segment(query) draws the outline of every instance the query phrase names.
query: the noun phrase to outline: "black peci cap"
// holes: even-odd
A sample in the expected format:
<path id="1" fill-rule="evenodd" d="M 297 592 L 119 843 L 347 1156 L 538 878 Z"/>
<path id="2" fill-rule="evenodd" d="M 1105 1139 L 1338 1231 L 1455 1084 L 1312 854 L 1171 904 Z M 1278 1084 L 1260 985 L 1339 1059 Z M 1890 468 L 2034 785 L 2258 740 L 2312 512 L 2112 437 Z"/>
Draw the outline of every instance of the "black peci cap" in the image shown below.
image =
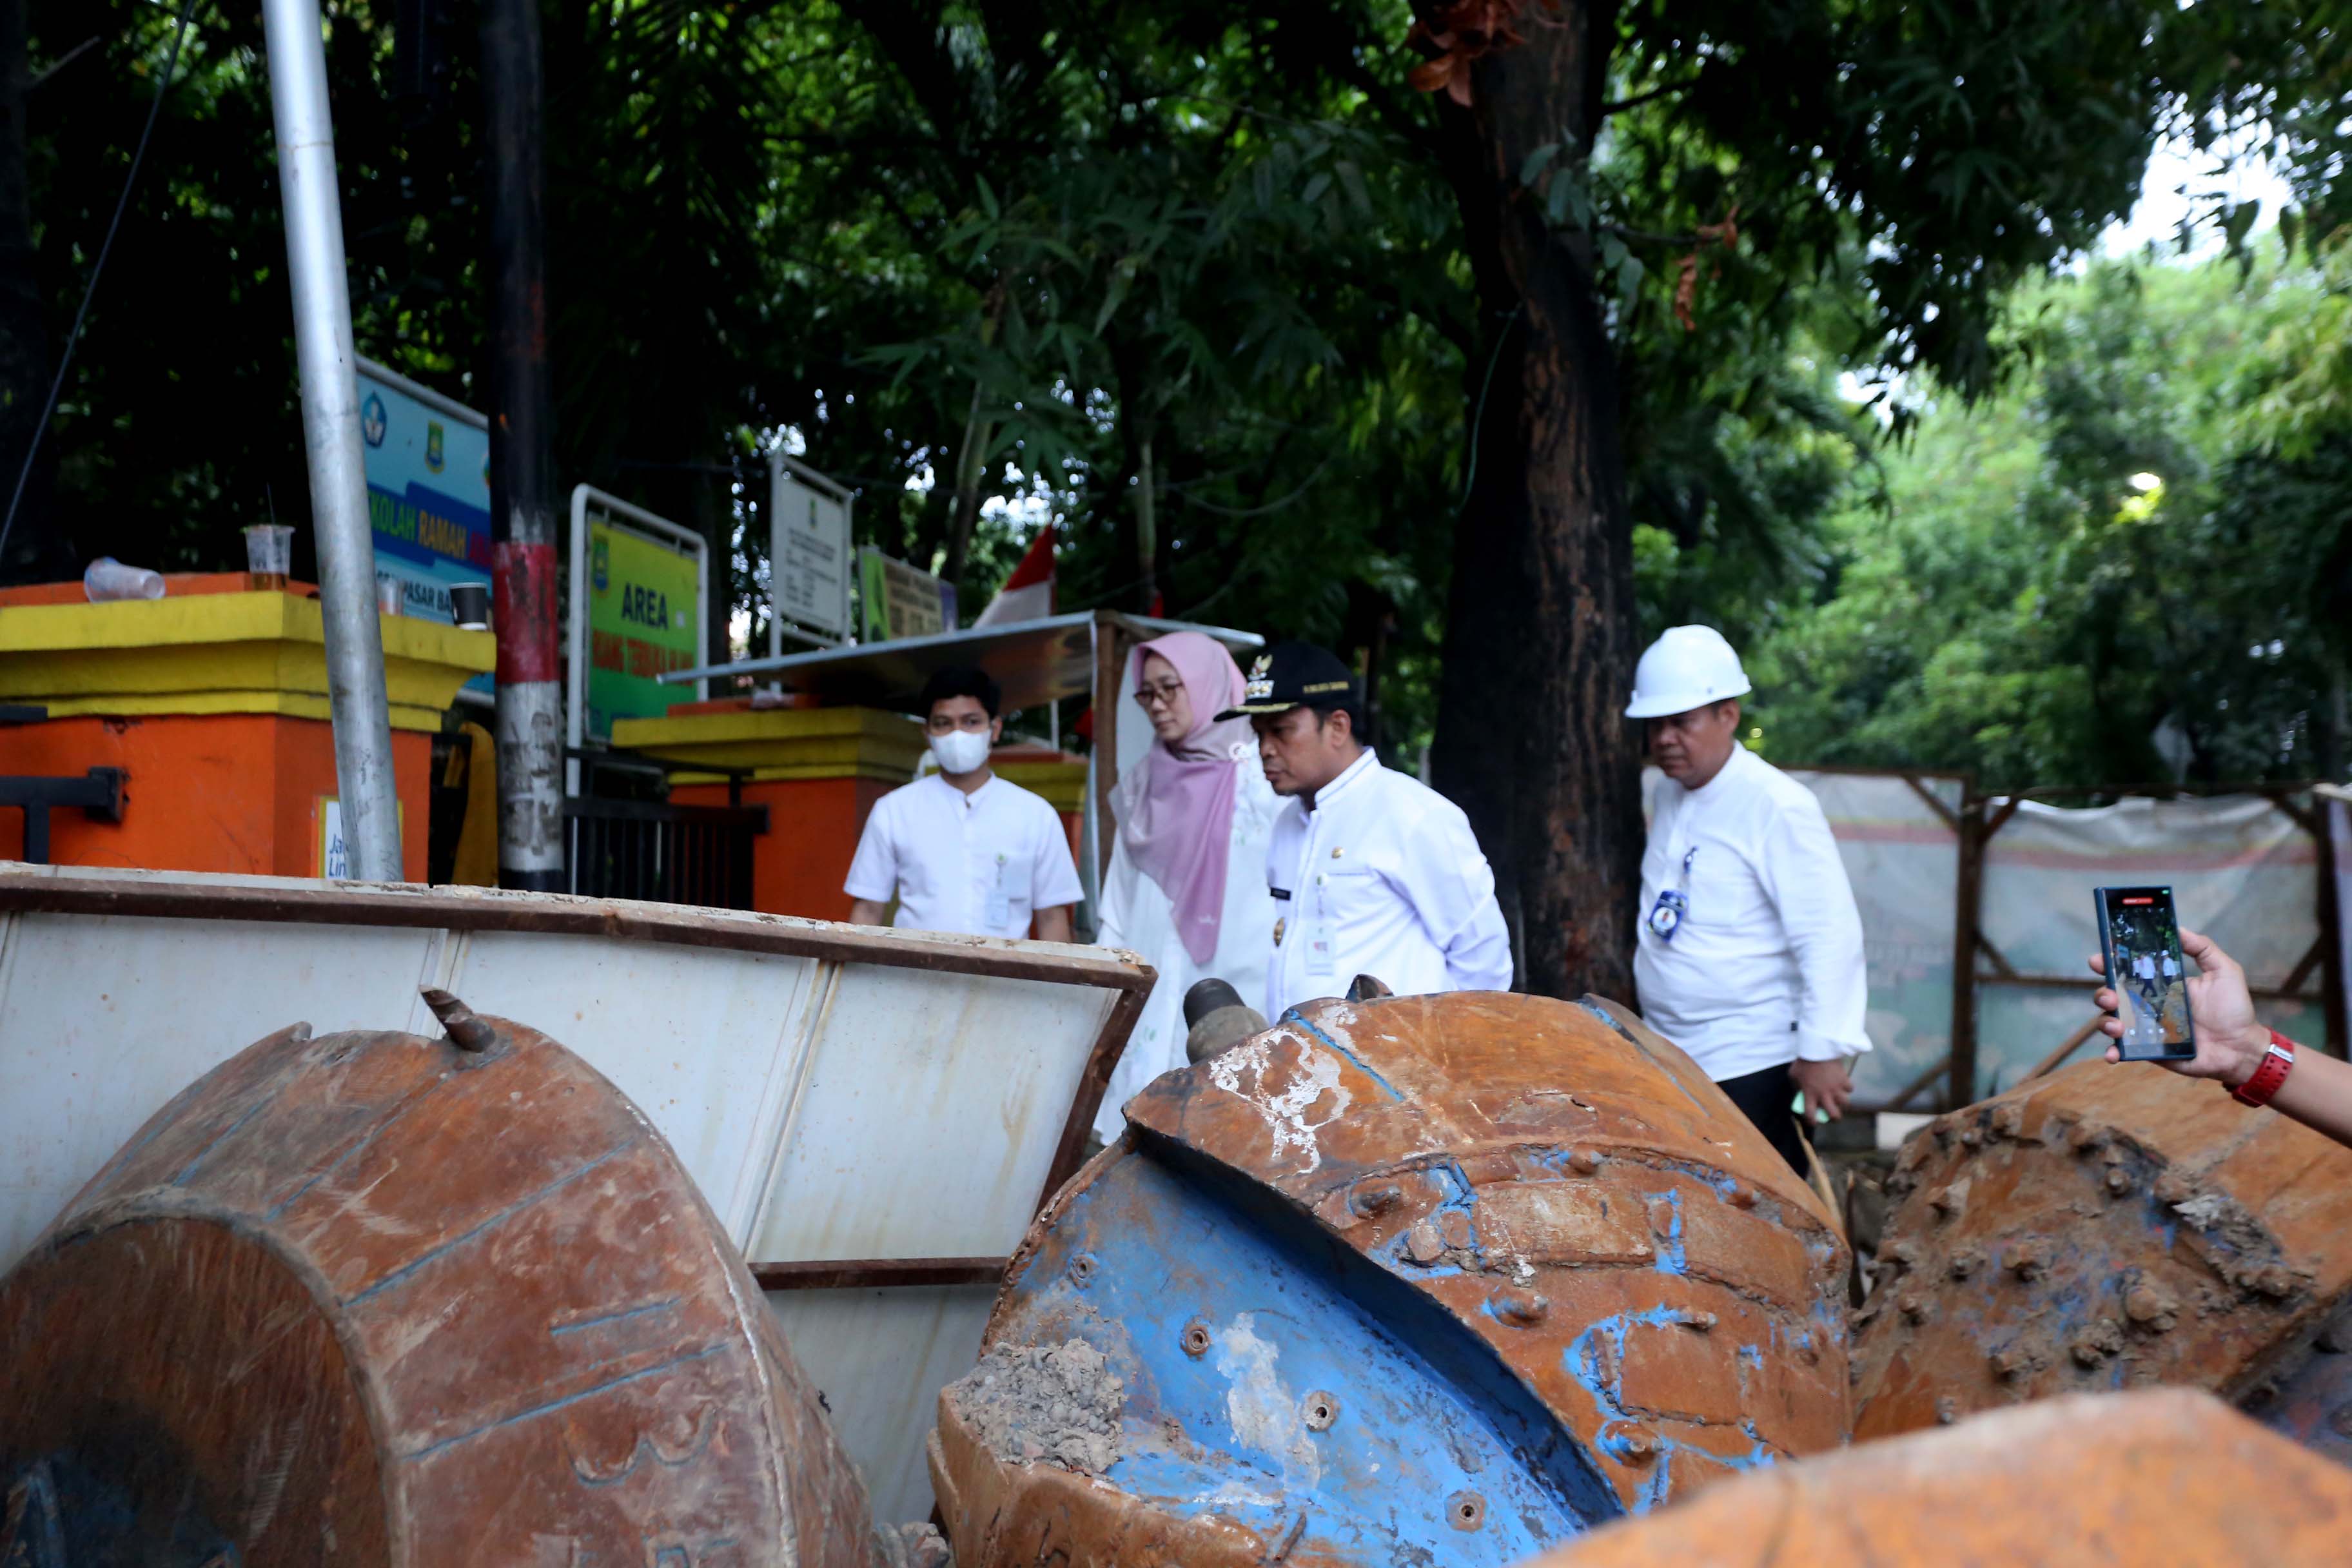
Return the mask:
<path id="1" fill-rule="evenodd" d="M 1247 668 L 1244 702 L 1216 715 L 1220 721 L 1244 715 L 1278 713 L 1301 705 L 1328 710 L 1349 702 L 1357 696 L 1358 686 L 1347 666 L 1333 652 L 1306 642 L 1285 642 L 1255 657 Z"/>

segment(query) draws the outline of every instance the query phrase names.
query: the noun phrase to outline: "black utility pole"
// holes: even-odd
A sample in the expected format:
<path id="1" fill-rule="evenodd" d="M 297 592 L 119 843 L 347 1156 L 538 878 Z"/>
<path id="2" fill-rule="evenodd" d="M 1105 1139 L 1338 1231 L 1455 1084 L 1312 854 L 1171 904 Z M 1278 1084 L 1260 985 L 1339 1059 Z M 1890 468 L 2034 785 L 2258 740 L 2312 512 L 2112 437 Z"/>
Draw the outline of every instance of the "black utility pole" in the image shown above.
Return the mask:
<path id="1" fill-rule="evenodd" d="M 538 0 L 483 0 L 481 38 L 489 170 L 490 454 L 493 526 L 500 883 L 507 888 L 559 891 L 565 887 L 562 806 L 564 727 L 560 678 L 557 516 L 545 325 L 541 60 Z"/>

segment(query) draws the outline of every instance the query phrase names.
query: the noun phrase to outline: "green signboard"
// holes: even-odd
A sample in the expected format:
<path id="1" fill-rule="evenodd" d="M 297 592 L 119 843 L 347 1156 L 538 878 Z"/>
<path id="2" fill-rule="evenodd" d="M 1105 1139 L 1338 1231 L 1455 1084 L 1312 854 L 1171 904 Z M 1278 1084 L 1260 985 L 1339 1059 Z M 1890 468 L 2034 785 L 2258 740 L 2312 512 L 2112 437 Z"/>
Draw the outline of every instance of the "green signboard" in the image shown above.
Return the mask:
<path id="1" fill-rule="evenodd" d="M 950 628 L 944 611 L 952 595 L 941 579 L 866 546 L 859 552 L 860 640 L 869 643 L 932 635 Z"/>
<path id="2" fill-rule="evenodd" d="M 614 718 L 660 716 L 674 704 L 696 697 L 692 684 L 662 684 L 660 675 L 702 664 L 698 560 L 692 552 L 625 526 L 606 516 L 592 513 L 587 520 L 589 656 L 587 683 L 587 732 L 595 741 L 609 741 Z"/>

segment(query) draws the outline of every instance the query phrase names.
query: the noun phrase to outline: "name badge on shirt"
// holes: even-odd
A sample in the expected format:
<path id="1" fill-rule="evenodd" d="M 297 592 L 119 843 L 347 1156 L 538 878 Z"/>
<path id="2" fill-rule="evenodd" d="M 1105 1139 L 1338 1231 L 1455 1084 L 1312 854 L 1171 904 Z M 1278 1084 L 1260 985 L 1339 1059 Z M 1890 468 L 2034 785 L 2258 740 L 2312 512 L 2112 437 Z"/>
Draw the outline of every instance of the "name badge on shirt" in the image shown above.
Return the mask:
<path id="1" fill-rule="evenodd" d="M 986 900 L 983 922 L 992 928 L 1002 928 L 1011 922 L 1010 898 L 1006 883 L 1008 866 L 1007 857 L 1001 853 L 996 856 L 993 880 Z"/>
<path id="2" fill-rule="evenodd" d="M 1663 942 L 1669 942 L 1686 921 L 1690 911 L 1688 890 L 1692 868 L 1699 850 L 1694 845 L 1682 856 L 1679 886 L 1674 889 L 1662 889 L 1645 922 L 1649 931 Z"/>
<path id="3" fill-rule="evenodd" d="M 1684 922 L 1689 909 L 1687 895 L 1676 889 L 1662 889 L 1648 917 L 1647 923 L 1649 930 L 1663 942 L 1670 942 Z"/>
<path id="4" fill-rule="evenodd" d="M 1315 901 L 1315 918 L 1302 933 L 1306 945 L 1306 972 L 1309 976 L 1327 977 L 1336 972 L 1331 936 L 1332 923 L 1328 905 L 1328 895 L 1323 891 L 1325 878 L 1318 874 L 1315 879 L 1318 890 Z"/>

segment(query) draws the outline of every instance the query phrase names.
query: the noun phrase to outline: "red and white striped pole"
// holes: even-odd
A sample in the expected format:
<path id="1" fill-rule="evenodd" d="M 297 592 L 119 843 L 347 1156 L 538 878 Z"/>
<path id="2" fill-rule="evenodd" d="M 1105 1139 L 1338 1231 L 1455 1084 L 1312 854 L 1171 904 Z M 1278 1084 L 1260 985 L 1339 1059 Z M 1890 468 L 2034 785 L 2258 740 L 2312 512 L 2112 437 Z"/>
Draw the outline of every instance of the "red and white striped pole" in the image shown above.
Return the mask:
<path id="1" fill-rule="evenodd" d="M 566 886 L 562 808 L 564 730 L 561 682 L 557 517 L 552 458 L 552 412 L 545 331 L 541 58 L 537 0 L 486 0 L 481 15 L 482 73 L 488 131 L 489 205 L 490 429 L 500 884 L 512 889 L 562 891 Z"/>

